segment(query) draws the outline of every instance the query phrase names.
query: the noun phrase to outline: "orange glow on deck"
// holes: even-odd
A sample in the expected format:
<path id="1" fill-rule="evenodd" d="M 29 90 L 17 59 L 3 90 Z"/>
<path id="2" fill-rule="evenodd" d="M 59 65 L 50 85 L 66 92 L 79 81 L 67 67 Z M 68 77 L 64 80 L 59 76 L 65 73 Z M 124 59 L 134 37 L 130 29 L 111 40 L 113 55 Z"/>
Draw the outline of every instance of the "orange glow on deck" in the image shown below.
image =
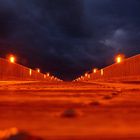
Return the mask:
<path id="1" fill-rule="evenodd" d="M 15 127 L 12 128 L 3 130 L 0 130 L 0 139 L 3 139 L 8 138 L 8 140 L 11 136 L 16 135 L 19 133 L 19 130 Z"/>

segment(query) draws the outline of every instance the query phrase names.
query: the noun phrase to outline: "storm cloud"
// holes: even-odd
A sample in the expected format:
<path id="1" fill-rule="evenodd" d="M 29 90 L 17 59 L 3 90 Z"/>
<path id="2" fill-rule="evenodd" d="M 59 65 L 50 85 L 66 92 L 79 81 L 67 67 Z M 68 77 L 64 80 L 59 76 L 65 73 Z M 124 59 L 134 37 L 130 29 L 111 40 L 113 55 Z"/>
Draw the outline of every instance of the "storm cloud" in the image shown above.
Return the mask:
<path id="1" fill-rule="evenodd" d="M 124 53 L 128 57 L 140 53 L 140 5 L 140 0 L 122 0 L 124 1 L 115 0 L 47 0 L 0 0 L 0 56 L 2 57 L 9 53 L 17 54 L 19 63 L 33 68 L 40 67 L 45 72 L 49 71 L 59 77 L 67 80 L 75 78 L 86 71 L 90 70 L 94 67 L 98 67 L 100 68 L 113 63 L 114 55 L 118 53 Z"/>

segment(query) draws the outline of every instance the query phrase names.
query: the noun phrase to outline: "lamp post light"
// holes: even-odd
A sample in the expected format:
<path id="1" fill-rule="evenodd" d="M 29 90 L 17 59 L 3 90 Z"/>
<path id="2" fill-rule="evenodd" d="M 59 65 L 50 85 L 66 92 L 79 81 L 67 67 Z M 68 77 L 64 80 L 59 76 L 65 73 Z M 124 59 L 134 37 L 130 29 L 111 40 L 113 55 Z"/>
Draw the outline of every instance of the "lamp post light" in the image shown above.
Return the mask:
<path id="1" fill-rule="evenodd" d="M 125 56 L 122 54 L 120 54 L 116 56 L 115 61 L 115 62 L 119 64 L 120 63 L 122 62 Z"/>
<path id="2" fill-rule="evenodd" d="M 116 59 L 117 64 L 118 63 L 121 63 L 122 61 L 122 59 L 119 55 Z"/>
<path id="3" fill-rule="evenodd" d="M 35 70 L 39 73 L 40 73 L 40 69 L 38 68 Z"/>
<path id="4" fill-rule="evenodd" d="M 93 69 L 93 73 L 97 73 L 97 70 L 99 69 L 95 68 Z"/>
<path id="5" fill-rule="evenodd" d="M 102 68 L 101 70 L 101 76 L 105 75 L 104 74 L 104 70 Z"/>
<path id="6" fill-rule="evenodd" d="M 9 58 L 10 63 L 15 63 L 16 59 L 15 56 L 11 55 Z"/>
<path id="7" fill-rule="evenodd" d="M 91 75 L 89 73 L 88 76 L 89 80 L 91 77 Z"/>
<path id="8" fill-rule="evenodd" d="M 29 74 L 31 77 L 32 73 L 32 69 L 29 69 Z"/>
<path id="9" fill-rule="evenodd" d="M 88 73 L 85 73 L 85 77 L 88 77 Z"/>
<path id="10" fill-rule="evenodd" d="M 46 75 L 44 73 L 44 79 L 46 79 Z"/>

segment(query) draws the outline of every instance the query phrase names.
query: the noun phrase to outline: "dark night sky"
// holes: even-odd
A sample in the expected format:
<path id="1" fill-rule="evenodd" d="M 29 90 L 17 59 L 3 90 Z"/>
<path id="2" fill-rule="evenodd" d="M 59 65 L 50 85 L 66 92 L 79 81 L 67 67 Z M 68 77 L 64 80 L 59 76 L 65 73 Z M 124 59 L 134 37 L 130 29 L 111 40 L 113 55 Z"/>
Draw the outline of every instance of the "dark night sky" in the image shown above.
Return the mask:
<path id="1" fill-rule="evenodd" d="M 32 68 L 39 67 L 45 72 L 49 71 L 59 77 L 68 80 L 77 77 L 86 71 L 90 70 L 94 67 L 98 67 L 100 68 L 109 65 L 113 63 L 114 55 L 118 53 L 124 53 L 128 57 L 140 53 L 140 0 L 0 0 L 0 57 L 5 57 L 9 53 L 15 54 L 18 58 L 18 63 L 19 63 Z"/>

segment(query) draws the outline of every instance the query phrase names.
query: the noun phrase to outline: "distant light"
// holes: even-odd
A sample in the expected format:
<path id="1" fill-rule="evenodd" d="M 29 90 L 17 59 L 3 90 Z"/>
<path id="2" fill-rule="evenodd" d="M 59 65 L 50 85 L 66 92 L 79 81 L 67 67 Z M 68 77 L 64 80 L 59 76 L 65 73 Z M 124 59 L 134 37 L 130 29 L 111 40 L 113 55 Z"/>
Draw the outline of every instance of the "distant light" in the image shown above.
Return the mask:
<path id="1" fill-rule="evenodd" d="M 54 78 L 54 76 L 52 76 L 51 79 L 52 81 Z"/>
<path id="2" fill-rule="evenodd" d="M 32 73 L 32 69 L 29 70 L 29 74 L 31 77 Z"/>
<path id="3" fill-rule="evenodd" d="M 122 59 L 119 55 L 116 59 L 117 63 L 121 63 L 122 61 Z"/>
<path id="4" fill-rule="evenodd" d="M 44 73 L 44 79 L 46 79 L 46 75 Z"/>
<path id="5" fill-rule="evenodd" d="M 102 68 L 101 70 L 101 76 L 105 75 L 104 74 L 104 70 Z"/>
<path id="6" fill-rule="evenodd" d="M 88 78 L 91 78 L 90 74 L 88 74 Z"/>
<path id="7" fill-rule="evenodd" d="M 40 73 L 40 69 L 38 68 L 35 70 L 39 73 Z"/>
<path id="8" fill-rule="evenodd" d="M 97 73 L 97 68 L 94 68 L 93 71 L 95 73 Z"/>
<path id="9" fill-rule="evenodd" d="M 47 77 L 51 76 L 50 75 L 50 73 L 47 73 Z"/>
<path id="10" fill-rule="evenodd" d="M 118 55 L 117 54 L 115 61 L 117 62 L 115 63 L 119 63 L 118 64 L 122 62 L 124 58 L 124 55 L 120 55 L 122 54 Z"/>
<path id="11" fill-rule="evenodd" d="M 84 80 L 84 77 L 82 75 L 80 79 L 83 80 Z"/>
<path id="12" fill-rule="evenodd" d="M 15 63 L 15 59 L 16 60 L 14 56 L 11 56 L 10 55 L 9 60 L 11 63 Z"/>
<path id="13" fill-rule="evenodd" d="M 88 77 L 88 73 L 85 73 L 85 77 Z"/>

